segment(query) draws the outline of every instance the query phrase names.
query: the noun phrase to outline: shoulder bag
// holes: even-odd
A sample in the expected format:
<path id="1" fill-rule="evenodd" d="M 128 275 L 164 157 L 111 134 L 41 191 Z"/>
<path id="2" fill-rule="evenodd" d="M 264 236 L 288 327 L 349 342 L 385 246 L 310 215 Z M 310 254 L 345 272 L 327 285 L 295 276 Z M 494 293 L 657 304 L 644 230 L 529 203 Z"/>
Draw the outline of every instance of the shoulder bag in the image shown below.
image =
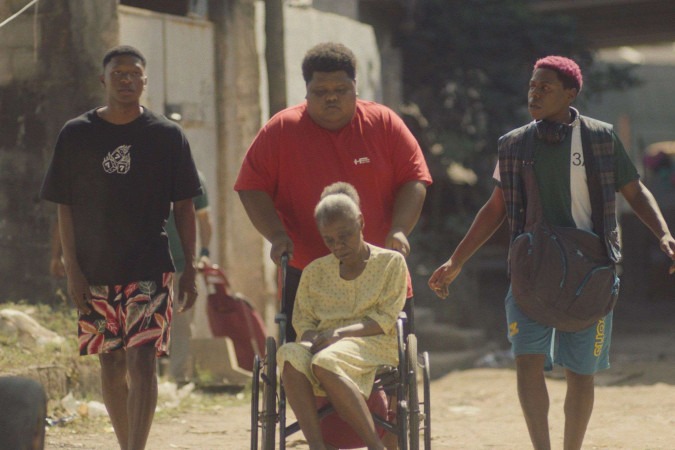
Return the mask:
<path id="1" fill-rule="evenodd" d="M 618 298 L 619 282 L 613 262 L 608 256 L 602 239 L 594 233 L 573 227 L 550 226 L 544 218 L 532 161 L 524 161 L 521 172 L 527 197 L 525 230 L 512 241 L 509 254 L 512 292 L 519 308 L 532 319 L 562 331 L 575 332 L 590 327 L 612 310 Z"/>

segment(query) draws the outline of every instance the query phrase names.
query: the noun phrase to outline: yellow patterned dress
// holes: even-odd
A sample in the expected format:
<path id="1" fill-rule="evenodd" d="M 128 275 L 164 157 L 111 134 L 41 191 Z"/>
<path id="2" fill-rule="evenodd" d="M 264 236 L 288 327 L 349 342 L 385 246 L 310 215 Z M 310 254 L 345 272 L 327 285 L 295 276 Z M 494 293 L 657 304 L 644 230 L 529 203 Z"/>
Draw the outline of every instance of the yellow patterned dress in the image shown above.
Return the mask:
<path id="1" fill-rule="evenodd" d="M 306 331 L 313 330 L 321 331 L 357 323 L 369 318 L 377 322 L 385 334 L 365 337 L 352 337 L 344 338 L 315 354 L 310 353 L 308 343 L 287 343 L 280 347 L 277 354 L 277 362 L 281 369 L 287 361 L 297 370 L 305 374 L 313 385 L 315 396 L 326 396 L 310 368 L 314 364 L 352 381 L 366 398 L 370 395 L 377 368 L 382 365 L 397 365 L 398 355 L 395 324 L 398 314 L 404 306 L 407 288 L 407 268 L 403 256 L 397 252 L 369 245 L 370 256 L 363 272 L 355 280 L 343 280 L 339 274 L 339 260 L 331 254 L 313 261 L 304 269 L 296 296 L 293 318 L 293 324 L 299 339 Z"/>

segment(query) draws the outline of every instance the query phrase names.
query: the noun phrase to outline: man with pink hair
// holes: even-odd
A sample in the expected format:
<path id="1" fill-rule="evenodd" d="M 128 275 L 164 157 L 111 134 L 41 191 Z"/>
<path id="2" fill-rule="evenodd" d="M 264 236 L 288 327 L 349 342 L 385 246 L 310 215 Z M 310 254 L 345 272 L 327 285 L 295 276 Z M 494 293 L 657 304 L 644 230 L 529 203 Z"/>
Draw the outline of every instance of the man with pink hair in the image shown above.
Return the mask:
<path id="1" fill-rule="evenodd" d="M 493 176 L 496 182 L 492 195 L 475 217 L 473 224 L 450 258 L 435 271 L 429 280 L 429 286 L 441 298 L 448 296 L 448 287 L 460 273 L 464 264 L 492 235 L 507 218 L 512 240 L 524 235 L 531 216 L 527 208 L 536 209 L 550 226 L 582 229 L 595 234 L 611 270 L 621 257 L 615 210 L 615 192 L 620 192 L 638 216 L 658 239 L 662 252 L 675 261 L 675 242 L 653 196 L 641 182 L 637 172 L 611 125 L 582 115 L 571 106 L 583 85 L 582 72 L 573 60 L 559 56 L 549 56 L 536 61 L 529 84 L 528 108 L 533 121 L 502 136 L 498 143 L 499 160 Z M 514 276 L 505 300 L 508 334 L 515 358 L 519 398 L 533 447 L 538 450 L 551 449 L 548 421 L 549 399 L 544 374 L 554 363 L 564 367 L 567 384 L 565 403 L 564 449 L 580 449 L 592 413 L 594 398 L 594 373 L 608 368 L 613 314 L 611 310 L 591 325 L 575 331 L 564 331 L 533 314 L 524 312 L 522 294 L 514 296 L 515 280 Z M 509 269 L 513 276 L 518 260 L 513 258 L 513 243 Z M 614 273 L 613 295 L 618 294 L 618 279 Z M 540 270 L 546 271 L 553 261 L 546 261 Z M 538 196 L 539 207 L 533 205 L 532 196 Z"/>

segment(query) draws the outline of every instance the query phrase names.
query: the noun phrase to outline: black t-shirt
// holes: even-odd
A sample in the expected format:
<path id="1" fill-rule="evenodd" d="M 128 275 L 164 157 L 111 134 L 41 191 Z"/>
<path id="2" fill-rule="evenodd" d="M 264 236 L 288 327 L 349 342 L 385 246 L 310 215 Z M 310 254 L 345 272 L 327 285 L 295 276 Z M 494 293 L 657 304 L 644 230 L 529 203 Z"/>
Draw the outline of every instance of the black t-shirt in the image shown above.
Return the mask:
<path id="1" fill-rule="evenodd" d="M 93 285 L 125 284 L 133 281 L 154 279 L 162 273 L 174 270 L 165 229 L 172 202 L 187 199 L 201 194 L 200 184 L 187 140 L 178 125 L 144 108 L 143 114 L 130 123 L 122 125 L 112 124 L 102 119 L 92 110 L 66 123 L 59 135 L 52 160 L 42 186 L 41 197 L 47 200 L 71 206 L 74 224 L 75 243 L 78 262 L 89 283 Z"/>

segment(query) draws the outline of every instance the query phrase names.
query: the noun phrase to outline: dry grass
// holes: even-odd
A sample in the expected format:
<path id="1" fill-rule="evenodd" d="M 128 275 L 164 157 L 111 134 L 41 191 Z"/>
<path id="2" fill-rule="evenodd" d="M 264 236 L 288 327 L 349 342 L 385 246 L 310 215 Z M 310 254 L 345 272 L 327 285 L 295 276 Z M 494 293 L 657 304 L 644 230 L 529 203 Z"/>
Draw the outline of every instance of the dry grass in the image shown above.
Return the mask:
<path id="1" fill-rule="evenodd" d="M 63 344 L 40 346 L 27 344 L 15 336 L 11 337 L 0 335 L 0 375 L 23 375 L 33 378 L 38 377 L 45 387 L 50 398 L 49 415 L 56 420 L 63 420 L 58 427 L 62 433 L 77 433 L 89 431 L 110 432 L 110 423 L 108 417 L 92 417 L 85 414 L 78 414 L 77 420 L 69 421 L 71 414 L 60 407 L 60 401 L 69 391 L 82 403 L 92 400 L 102 402 L 100 394 L 99 364 L 97 357 L 79 357 L 77 341 L 77 315 L 75 309 L 65 304 L 54 307 L 47 305 L 35 305 L 20 302 L 0 304 L 0 309 L 12 309 L 21 311 L 29 315 L 44 327 L 65 338 Z M 223 407 L 250 402 L 250 388 L 242 392 L 205 392 L 196 390 L 176 404 L 168 406 L 162 404 L 166 399 L 160 398 L 156 418 L 160 420 L 169 420 L 187 411 L 217 412 Z"/>
<path id="2" fill-rule="evenodd" d="M 65 339 L 64 343 L 59 345 L 48 344 L 44 346 L 32 345 L 14 336 L 9 337 L 0 334 L 0 373 L 10 374 L 24 371 L 26 367 L 45 366 L 60 366 L 69 367 L 77 355 L 77 346 L 76 325 L 77 317 L 74 309 L 64 306 L 53 307 L 46 305 L 31 305 L 23 303 L 2 303 L 0 309 L 12 309 L 21 311 L 29 315 L 44 327 L 56 333 Z"/>

